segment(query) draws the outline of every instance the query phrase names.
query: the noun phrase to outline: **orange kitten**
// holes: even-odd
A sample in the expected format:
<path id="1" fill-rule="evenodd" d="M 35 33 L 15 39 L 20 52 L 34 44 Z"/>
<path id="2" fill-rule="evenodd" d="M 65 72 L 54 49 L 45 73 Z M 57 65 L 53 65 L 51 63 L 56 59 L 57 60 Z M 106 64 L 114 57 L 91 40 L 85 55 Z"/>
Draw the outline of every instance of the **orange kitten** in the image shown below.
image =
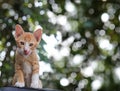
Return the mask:
<path id="1" fill-rule="evenodd" d="M 38 56 L 36 52 L 36 49 L 41 39 L 42 34 L 42 30 L 41 29 L 37 29 L 34 33 L 26 32 L 25 33 L 23 29 L 20 25 L 16 25 L 15 28 L 15 38 L 17 46 L 15 57 L 15 74 L 13 80 L 13 85 L 19 87 L 23 87 L 25 86 L 35 88 L 42 88 L 42 85 L 40 80 L 39 79 L 39 61 Z"/>

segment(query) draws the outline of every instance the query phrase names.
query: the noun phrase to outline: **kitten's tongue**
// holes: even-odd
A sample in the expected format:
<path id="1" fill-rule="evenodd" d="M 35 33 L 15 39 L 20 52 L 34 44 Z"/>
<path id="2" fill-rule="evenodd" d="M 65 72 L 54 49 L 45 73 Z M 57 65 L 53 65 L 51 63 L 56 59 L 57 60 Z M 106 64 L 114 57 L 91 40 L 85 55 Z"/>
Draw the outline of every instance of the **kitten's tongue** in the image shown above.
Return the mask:
<path id="1" fill-rule="evenodd" d="M 27 55 L 29 54 L 29 51 L 24 51 L 24 54 Z"/>

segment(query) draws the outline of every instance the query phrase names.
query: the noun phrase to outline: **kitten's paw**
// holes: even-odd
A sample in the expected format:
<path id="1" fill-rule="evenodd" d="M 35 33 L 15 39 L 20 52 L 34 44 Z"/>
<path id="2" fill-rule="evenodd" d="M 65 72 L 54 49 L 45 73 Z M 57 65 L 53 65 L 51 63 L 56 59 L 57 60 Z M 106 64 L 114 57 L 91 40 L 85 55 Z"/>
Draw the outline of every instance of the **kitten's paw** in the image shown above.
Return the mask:
<path id="1" fill-rule="evenodd" d="M 37 82 L 32 82 L 30 87 L 33 88 L 39 88 L 39 83 Z"/>
<path id="2" fill-rule="evenodd" d="M 25 85 L 25 83 L 20 82 L 16 82 L 15 85 L 17 87 L 24 87 Z"/>

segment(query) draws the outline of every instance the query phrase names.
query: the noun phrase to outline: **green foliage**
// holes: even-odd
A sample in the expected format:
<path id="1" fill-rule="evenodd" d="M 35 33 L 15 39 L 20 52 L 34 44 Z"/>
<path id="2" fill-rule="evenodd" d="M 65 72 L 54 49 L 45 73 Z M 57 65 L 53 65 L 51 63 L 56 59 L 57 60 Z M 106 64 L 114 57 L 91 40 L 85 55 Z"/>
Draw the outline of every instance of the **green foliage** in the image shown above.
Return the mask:
<path id="1" fill-rule="evenodd" d="M 13 35 L 15 29 L 14 28 L 16 24 L 21 24 L 26 31 L 33 31 L 36 25 L 40 25 L 43 27 L 43 31 L 44 35 L 48 36 L 50 42 L 46 43 L 46 41 L 43 36 L 43 38 L 38 49 L 39 57 L 40 55 L 41 60 L 52 67 L 52 72 L 44 72 L 41 77 L 44 87 L 49 88 L 59 89 L 65 91 L 119 91 L 120 87 L 120 72 L 119 74 L 120 69 L 119 64 L 120 66 L 120 37 L 119 39 L 120 33 L 120 5 L 119 7 L 120 1 L 118 0 L 18 0 L 20 1 L 12 0 L 0 0 L 0 26 L 1 24 L 0 31 L 0 74 L 0 86 L 6 86 L 11 85 L 11 81 L 13 76 L 14 70 L 14 55 L 16 47 L 15 41 Z M 52 39 L 56 39 L 57 43 L 55 45 Z M 49 50 L 44 47 L 48 44 L 47 48 L 51 47 Z M 104 19 L 105 13 L 106 17 Z M 50 49 L 52 49 L 51 53 Z"/>

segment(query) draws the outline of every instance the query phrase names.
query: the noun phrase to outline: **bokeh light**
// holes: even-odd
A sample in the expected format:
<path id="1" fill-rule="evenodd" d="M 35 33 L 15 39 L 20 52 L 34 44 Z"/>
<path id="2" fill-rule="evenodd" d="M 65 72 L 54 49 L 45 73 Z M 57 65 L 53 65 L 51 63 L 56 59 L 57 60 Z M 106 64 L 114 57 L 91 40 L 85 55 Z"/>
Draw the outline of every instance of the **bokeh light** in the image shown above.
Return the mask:
<path id="1" fill-rule="evenodd" d="M 108 13 L 104 13 L 101 15 L 101 19 L 103 22 L 107 22 L 109 20 L 109 16 Z"/>
<path id="2" fill-rule="evenodd" d="M 63 86 L 68 86 L 69 84 L 69 80 L 67 78 L 63 78 L 60 80 L 60 84 Z"/>

